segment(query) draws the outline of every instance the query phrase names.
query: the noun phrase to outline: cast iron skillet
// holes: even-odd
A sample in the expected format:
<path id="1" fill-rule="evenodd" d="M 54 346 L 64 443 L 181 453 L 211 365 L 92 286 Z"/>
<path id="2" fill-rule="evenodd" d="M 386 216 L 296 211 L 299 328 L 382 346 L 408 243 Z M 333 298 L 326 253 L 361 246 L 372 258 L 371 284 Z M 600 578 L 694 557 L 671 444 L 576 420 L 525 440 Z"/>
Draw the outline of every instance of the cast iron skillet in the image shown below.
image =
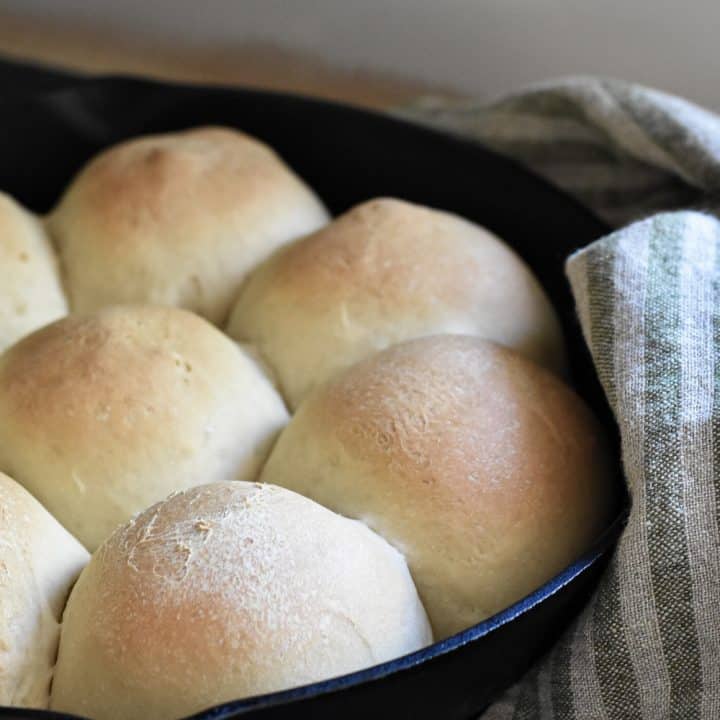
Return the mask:
<path id="1" fill-rule="evenodd" d="M 12 85 L 0 98 L 0 188 L 38 212 L 47 211 L 80 165 L 101 148 L 134 135 L 213 123 L 235 126 L 267 141 L 317 191 L 334 214 L 375 196 L 395 196 L 455 212 L 490 228 L 515 248 L 533 268 L 559 311 L 567 337 L 575 386 L 600 416 L 617 445 L 617 432 L 581 338 L 562 264 L 569 253 L 608 232 L 608 228 L 576 202 L 511 161 L 470 142 L 359 109 L 294 96 L 246 90 L 181 86 L 120 78 L 77 79 L 55 72 L 46 76 L 40 69 L 4 66 Z M 227 703 L 194 716 L 196 720 L 243 718 L 275 720 L 299 717 L 365 719 L 372 716 L 458 720 L 475 716 L 550 646 L 587 599 L 623 524 L 626 501 L 618 509 L 617 518 L 592 549 L 550 582 L 507 610 L 459 634 L 423 650 L 364 671 L 288 691 Z M 45 712 L 0 708 L 0 719 L 70 717 Z"/>

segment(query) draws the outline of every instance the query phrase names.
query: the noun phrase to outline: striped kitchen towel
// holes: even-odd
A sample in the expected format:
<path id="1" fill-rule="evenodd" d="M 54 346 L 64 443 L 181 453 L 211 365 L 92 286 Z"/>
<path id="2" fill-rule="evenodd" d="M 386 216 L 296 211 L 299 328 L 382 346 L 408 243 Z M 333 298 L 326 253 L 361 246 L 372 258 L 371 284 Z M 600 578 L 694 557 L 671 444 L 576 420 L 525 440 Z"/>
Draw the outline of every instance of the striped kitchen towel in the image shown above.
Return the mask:
<path id="1" fill-rule="evenodd" d="M 619 229 L 568 258 L 566 267 L 585 337 L 621 431 L 624 472 L 632 499 L 630 518 L 614 557 L 589 605 L 544 660 L 483 715 L 483 720 L 720 720 L 720 269 L 720 223 L 713 212 L 720 193 L 720 118 L 686 101 L 647 88 L 598 78 L 572 78 L 529 88 L 489 106 L 423 104 L 401 114 L 464 133 L 524 163 L 574 195 Z"/>

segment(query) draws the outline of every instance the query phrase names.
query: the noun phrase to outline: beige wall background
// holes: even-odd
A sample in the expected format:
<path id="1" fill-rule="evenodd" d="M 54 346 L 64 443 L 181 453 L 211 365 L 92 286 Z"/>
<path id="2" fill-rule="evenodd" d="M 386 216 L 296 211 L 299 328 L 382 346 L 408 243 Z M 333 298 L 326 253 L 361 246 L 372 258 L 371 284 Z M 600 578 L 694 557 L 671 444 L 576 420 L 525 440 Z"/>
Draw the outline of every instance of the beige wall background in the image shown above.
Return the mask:
<path id="1" fill-rule="evenodd" d="M 0 49 L 22 55 L 42 54 L 32 33 L 79 33 L 90 42 L 95 37 L 98 68 L 112 45 L 136 46 L 138 57 L 162 63 L 162 58 L 183 52 L 206 60 L 204 80 L 225 73 L 242 81 L 254 69 L 241 64 L 260 65 L 275 52 L 276 72 L 292 75 L 295 57 L 303 57 L 315 74 L 324 66 L 338 70 L 343 78 L 364 73 L 389 84 L 379 95 L 389 100 L 420 92 L 452 92 L 490 97 L 506 89 L 553 76 L 575 73 L 594 73 L 627 78 L 675 92 L 715 108 L 720 108 L 720 58 L 717 35 L 720 24 L 720 3 L 715 0 L 642 0 L 276 0 L 128 0 L 113 2 L 82 0 L 0 0 Z"/>

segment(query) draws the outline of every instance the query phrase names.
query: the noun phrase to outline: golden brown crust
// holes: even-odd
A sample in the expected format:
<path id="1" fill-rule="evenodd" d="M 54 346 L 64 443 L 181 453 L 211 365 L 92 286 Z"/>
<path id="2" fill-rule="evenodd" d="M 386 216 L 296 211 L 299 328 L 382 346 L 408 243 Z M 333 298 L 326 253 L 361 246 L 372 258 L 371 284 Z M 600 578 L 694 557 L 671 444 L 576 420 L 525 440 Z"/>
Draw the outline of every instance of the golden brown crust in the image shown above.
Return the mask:
<path id="1" fill-rule="evenodd" d="M 391 310 L 408 311 L 416 298 L 409 293 L 441 299 L 455 309 L 465 310 L 473 298 L 472 285 L 481 270 L 479 260 L 468 253 L 464 256 L 447 249 L 447 235 L 470 236 L 476 231 L 468 222 L 450 215 L 395 199 L 381 198 L 364 203 L 335 220 L 332 225 L 287 248 L 274 264 L 273 280 L 289 302 L 301 302 L 316 310 L 323 310 L 327 303 L 368 293 L 380 294 Z"/>
<path id="2" fill-rule="evenodd" d="M 49 240 L 39 220 L 8 196 L 0 192 L 0 352 L 30 332 L 67 314 L 67 305 L 61 285 L 58 264 Z"/>
<path id="3" fill-rule="evenodd" d="M 120 307 L 87 316 L 71 316 L 26 338 L 0 359 L 0 467 L 11 472 L 90 548 L 96 547 L 119 522 L 169 493 L 204 481 L 254 477 L 277 431 L 284 425 L 287 415 L 280 398 L 254 362 L 231 341 L 202 319 L 183 310 L 148 306 Z"/>
<path id="4" fill-rule="evenodd" d="M 176 718 L 223 701 L 304 684 L 359 669 L 411 651 L 431 642 L 429 626 L 403 558 L 380 538 L 360 524 L 338 516 L 310 501 L 280 488 L 239 482 L 207 485 L 180 493 L 144 512 L 116 532 L 98 551 L 72 593 L 65 615 L 57 670 L 53 686 L 52 707 L 98 718 Z"/>
<path id="5" fill-rule="evenodd" d="M 290 407 L 296 407 L 308 390 L 341 369 L 396 342 L 432 334 L 452 332 L 481 336 L 509 345 L 560 373 L 564 368 L 564 352 L 560 328 L 549 303 L 526 265 L 506 246 L 487 231 L 459 217 L 395 199 L 381 198 L 359 205 L 319 231 L 278 252 L 249 278 L 231 315 L 227 331 L 234 337 L 256 343 L 277 372 Z"/>
<path id="6" fill-rule="evenodd" d="M 552 375 L 505 348 L 468 336 L 436 336 L 395 346 L 351 368 L 309 396 L 278 441 L 261 475 L 261 480 L 293 489 L 347 516 L 359 518 L 405 553 L 437 636 L 444 637 L 501 610 L 561 570 L 587 548 L 607 523 L 613 486 L 601 431 L 583 402 Z"/>
<path id="7" fill-rule="evenodd" d="M 73 310 L 85 313 L 118 302 L 145 302 L 186 307 L 217 323 L 223 321 L 246 273 L 281 245 L 324 225 L 328 215 L 317 198 L 268 146 L 247 135 L 227 128 L 208 127 L 129 140 L 101 153 L 84 168 L 69 187 L 49 219 L 49 227 L 61 251 Z"/>

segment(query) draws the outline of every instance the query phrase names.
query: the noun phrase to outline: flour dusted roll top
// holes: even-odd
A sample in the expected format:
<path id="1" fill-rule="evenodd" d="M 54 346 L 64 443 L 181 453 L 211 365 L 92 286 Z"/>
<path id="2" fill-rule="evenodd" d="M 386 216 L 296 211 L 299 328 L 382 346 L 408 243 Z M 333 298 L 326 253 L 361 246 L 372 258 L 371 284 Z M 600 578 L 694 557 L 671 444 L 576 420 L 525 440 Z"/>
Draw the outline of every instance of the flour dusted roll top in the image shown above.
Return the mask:
<path id="1" fill-rule="evenodd" d="M 314 194 L 269 147 L 249 136 L 229 128 L 206 127 L 175 133 L 149 136 L 124 142 L 98 155 L 74 179 L 49 219 L 49 227 L 61 252 L 72 310 L 85 313 L 111 304 L 140 302 L 179 306 L 194 311 L 217 324 L 224 321 L 245 274 L 278 247 L 318 228 L 327 222 L 327 212 Z"/>
<path id="2" fill-rule="evenodd" d="M 393 199 L 375 199 L 353 208 L 328 226 L 278 252 L 250 276 L 231 315 L 228 327 L 230 336 L 256 344 L 276 372 L 288 403 L 294 408 L 312 387 L 331 377 L 333 373 L 377 351 L 404 340 L 440 333 L 460 333 L 484 337 L 514 348 L 543 365 L 562 373 L 565 361 L 562 334 L 553 309 L 530 270 L 512 250 L 485 229 L 451 214 Z"/>
<path id="3" fill-rule="evenodd" d="M 404 554 L 438 639 L 451 635 L 505 608 L 540 586 L 584 552 L 606 527 L 612 504 L 614 483 L 600 430 L 583 401 L 551 374 L 506 348 L 469 336 L 438 336 L 402 343 L 357 364 L 309 395 L 279 438 L 261 474 L 262 481 L 290 488 L 345 516 L 360 519 Z"/>
<path id="4" fill-rule="evenodd" d="M 28 333 L 67 314 L 67 306 L 61 285 L 57 262 L 52 248 L 41 222 L 7 195 L 0 193 L 0 352 Z"/>
<path id="5" fill-rule="evenodd" d="M 254 478 L 275 436 L 288 417 L 278 393 L 253 360 L 223 334 L 201 318 L 183 310 L 148 306 L 119 306 L 91 315 L 71 316 L 30 335 L 0 357 L 0 467 L 28 489 L 68 529 L 92 550 L 121 522 L 171 492 L 209 481 Z"/>
<path id="6" fill-rule="evenodd" d="M 51 708 L 103 720 L 174 720 L 221 702 L 309 683 L 373 665 L 417 649 L 433 641 L 427 619 L 402 556 L 363 524 L 340 517 L 307 499 L 280 488 L 237 482 L 206 485 L 178 494 L 150 508 L 113 534 L 94 556 L 73 590 L 65 613 L 57 667 L 52 690 Z"/>
<path id="7" fill-rule="evenodd" d="M 0 472 L 0 706 L 47 708 L 53 667 L 55 662 L 60 631 L 60 620 L 66 599 L 72 584 L 89 558 L 88 553 L 29 493 L 7 476 Z"/>

